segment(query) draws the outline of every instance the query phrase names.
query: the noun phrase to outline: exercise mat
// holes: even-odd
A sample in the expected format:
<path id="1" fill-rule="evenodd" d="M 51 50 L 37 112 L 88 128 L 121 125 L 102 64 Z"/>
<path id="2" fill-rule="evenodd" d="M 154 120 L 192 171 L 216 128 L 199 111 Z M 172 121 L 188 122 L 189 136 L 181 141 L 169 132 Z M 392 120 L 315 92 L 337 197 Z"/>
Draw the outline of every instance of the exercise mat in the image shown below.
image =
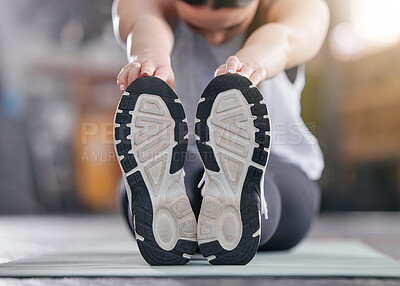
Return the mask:
<path id="1" fill-rule="evenodd" d="M 188 264 L 183 266 L 166 266 L 150 267 L 142 259 L 134 242 L 125 240 L 117 241 L 101 241 L 80 243 L 61 251 L 60 250 L 27 259 L 21 259 L 0 264 L 0 277 L 177 277 L 181 278 L 192 277 L 235 277 L 242 278 L 265 277 L 285 277 L 326 278 L 351 277 L 400 278 L 400 263 L 365 244 L 357 240 L 309 239 L 290 251 L 272 252 L 259 252 L 247 266 L 211 266 L 201 255 L 196 254 Z"/>

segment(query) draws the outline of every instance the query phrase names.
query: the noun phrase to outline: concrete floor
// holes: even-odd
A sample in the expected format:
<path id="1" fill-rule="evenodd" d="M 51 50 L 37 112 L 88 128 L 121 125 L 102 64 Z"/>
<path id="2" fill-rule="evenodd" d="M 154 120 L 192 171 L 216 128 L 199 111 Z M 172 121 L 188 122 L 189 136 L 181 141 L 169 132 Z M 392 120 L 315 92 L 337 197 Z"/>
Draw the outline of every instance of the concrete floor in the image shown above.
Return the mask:
<path id="1" fill-rule="evenodd" d="M 82 217 L 72 216 L 66 217 L 28 216 L 0 217 L 0 263 L 29 257 L 44 254 L 63 245 L 67 239 L 69 243 L 73 242 L 88 241 L 99 236 L 103 239 L 118 239 L 125 238 L 130 235 L 121 217 L 111 216 L 88 216 Z M 313 238 L 356 238 L 400 261 L 400 213 L 336 213 L 332 214 L 323 214 L 314 224 L 309 236 Z M 228 285 L 233 286 L 247 284 L 250 280 L 242 279 L 161 279 L 96 279 L 66 278 L 64 279 L 0 279 L 0 285 L 89 285 L 139 285 L 143 286 L 152 285 L 166 285 L 170 286 L 179 285 Z M 251 279 L 251 283 L 255 286 L 262 285 L 294 285 L 299 286 L 312 285 L 400 285 L 400 280 L 388 279 L 294 279 Z M 1 240 L 9 242 L 5 245 Z M 60 228 L 60 224 L 66 227 Z M 42 241 L 46 241 L 45 246 Z"/>

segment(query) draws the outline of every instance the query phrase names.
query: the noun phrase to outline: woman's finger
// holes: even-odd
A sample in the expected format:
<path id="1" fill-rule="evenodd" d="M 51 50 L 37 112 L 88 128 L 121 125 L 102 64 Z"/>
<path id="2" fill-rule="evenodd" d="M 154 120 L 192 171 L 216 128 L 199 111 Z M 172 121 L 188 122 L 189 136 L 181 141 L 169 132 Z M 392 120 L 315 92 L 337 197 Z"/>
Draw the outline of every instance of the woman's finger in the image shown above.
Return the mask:
<path id="1" fill-rule="evenodd" d="M 153 76 L 156 69 L 156 68 L 152 61 L 147 60 L 142 63 L 141 73 L 140 71 L 140 76 Z"/>
<path id="2" fill-rule="evenodd" d="M 256 69 L 253 74 L 249 78 L 251 82 L 255 85 L 257 85 L 266 78 L 266 73 L 264 69 Z"/>
<path id="3" fill-rule="evenodd" d="M 166 81 L 168 85 L 169 84 L 171 87 L 171 88 L 175 90 L 175 79 L 173 74 L 169 76 Z"/>
<path id="4" fill-rule="evenodd" d="M 154 76 L 155 76 L 161 79 L 171 86 L 174 90 L 175 87 L 174 82 L 174 75 L 171 67 L 167 65 L 161 65 L 159 66 L 158 66 L 154 74 Z"/>
<path id="5" fill-rule="evenodd" d="M 225 73 L 236 73 L 238 68 L 239 62 L 240 62 L 238 58 L 239 57 L 234 56 L 230 56 L 227 60 L 226 64 L 226 68 Z"/>
<path id="6" fill-rule="evenodd" d="M 121 91 L 123 91 L 125 90 L 127 86 L 128 74 L 128 68 L 126 65 L 120 72 L 117 77 L 117 85 Z"/>
<path id="7" fill-rule="evenodd" d="M 215 77 L 221 75 L 225 73 L 226 69 L 226 64 L 223 65 L 220 65 L 222 66 L 218 67 L 214 74 Z"/>
<path id="8" fill-rule="evenodd" d="M 168 66 L 166 65 L 159 65 L 155 71 L 154 76 L 159 78 L 163 80 L 163 81 L 167 81 L 167 80 L 169 76 L 170 71 Z"/>
<path id="9" fill-rule="evenodd" d="M 254 70 L 253 68 L 247 65 L 245 65 L 239 70 L 239 74 L 249 79 L 250 79 L 251 75 L 253 74 Z"/>
<path id="10" fill-rule="evenodd" d="M 128 79 L 127 86 L 129 86 L 135 79 L 139 77 L 139 72 L 142 64 L 134 62 L 136 63 L 131 63 L 129 66 L 128 75 Z"/>

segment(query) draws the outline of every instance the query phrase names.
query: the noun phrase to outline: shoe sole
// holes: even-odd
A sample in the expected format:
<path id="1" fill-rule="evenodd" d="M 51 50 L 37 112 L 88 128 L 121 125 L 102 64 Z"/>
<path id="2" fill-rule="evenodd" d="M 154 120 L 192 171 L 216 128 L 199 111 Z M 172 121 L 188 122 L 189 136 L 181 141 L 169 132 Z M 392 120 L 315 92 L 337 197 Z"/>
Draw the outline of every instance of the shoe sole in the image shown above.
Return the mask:
<path id="1" fill-rule="evenodd" d="M 207 258 L 211 264 L 245 265 L 253 258 L 259 246 L 261 221 L 261 185 L 269 156 L 270 138 L 270 128 L 267 108 L 259 91 L 247 78 L 233 74 L 218 76 L 211 81 L 202 94 L 196 114 L 196 143 L 205 167 L 205 181 L 202 204 L 198 221 L 197 236 L 200 250 L 203 256 Z"/>
<path id="2" fill-rule="evenodd" d="M 188 141 L 187 136 L 188 130 L 183 107 L 174 91 L 163 81 L 155 77 L 140 77 L 131 84 L 121 98 L 114 118 L 114 146 L 123 176 L 131 209 L 135 235 L 139 249 L 144 259 L 151 265 L 180 265 L 188 262 L 197 249 L 196 226 L 196 220 L 185 190 L 183 172 L 183 167 Z"/>

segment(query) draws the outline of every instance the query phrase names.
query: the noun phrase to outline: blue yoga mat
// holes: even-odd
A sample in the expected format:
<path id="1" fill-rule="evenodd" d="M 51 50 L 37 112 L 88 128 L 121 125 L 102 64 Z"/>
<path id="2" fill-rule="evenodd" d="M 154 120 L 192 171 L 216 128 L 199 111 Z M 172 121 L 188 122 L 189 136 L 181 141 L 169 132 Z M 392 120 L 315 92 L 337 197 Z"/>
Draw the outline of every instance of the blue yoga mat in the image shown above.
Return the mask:
<path id="1" fill-rule="evenodd" d="M 135 243 L 131 241 L 101 241 L 77 244 L 67 249 L 33 257 L 0 264 L 0 277 L 182 277 L 239 277 L 243 278 L 262 277 L 300 277 L 313 278 L 322 277 L 326 278 L 351 277 L 400 278 L 400 263 L 359 241 L 349 240 L 318 240 L 307 240 L 293 250 L 282 252 L 259 252 L 250 264 L 243 266 L 212 266 L 199 255 L 195 255 L 190 263 L 183 266 L 174 266 L 152 267 L 148 266 L 141 257 Z"/>

